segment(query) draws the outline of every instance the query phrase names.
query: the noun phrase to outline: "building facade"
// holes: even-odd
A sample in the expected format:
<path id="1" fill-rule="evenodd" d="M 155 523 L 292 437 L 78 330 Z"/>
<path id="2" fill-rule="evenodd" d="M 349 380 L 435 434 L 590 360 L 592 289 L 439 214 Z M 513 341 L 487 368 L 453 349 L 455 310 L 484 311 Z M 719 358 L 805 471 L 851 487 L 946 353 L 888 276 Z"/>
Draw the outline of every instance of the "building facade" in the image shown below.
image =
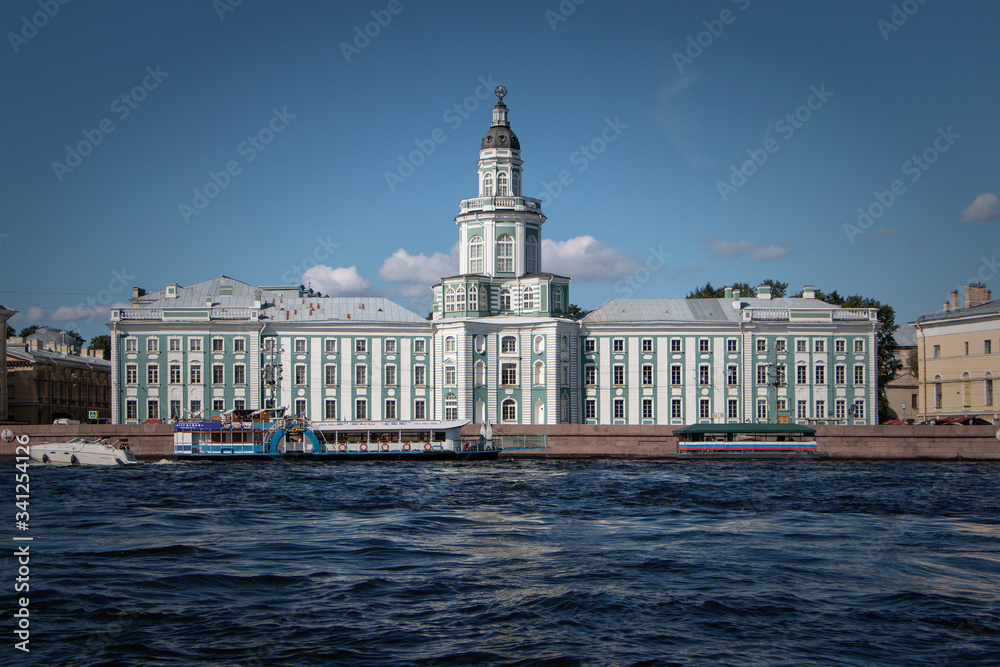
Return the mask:
<path id="1" fill-rule="evenodd" d="M 0 370 L 0 421 L 5 421 L 9 419 L 8 414 L 8 396 L 9 392 L 7 367 L 6 360 L 6 352 L 7 338 L 6 333 L 8 319 L 15 315 L 17 311 L 9 310 L 0 305 L 0 326 L 3 330 L 5 335 L 0 340 L 0 358 L 4 359 L 4 363 Z"/>
<path id="2" fill-rule="evenodd" d="M 876 310 L 846 310 L 817 300 L 808 287 L 799 299 L 772 299 L 765 285 L 750 299 L 728 291 L 725 299 L 612 300 L 580 320 L 570 317 L 570 278 L 543 271 L 541 200 L 524 197 L 520 142 L 510 127 L 504 89 L 499 86 L 490 128 L 481 142 L 477 167 L 477 197 L 461 200 L 455 222 L 460 237 L 459 273 L 433 286 L 434 307 L 429 321 L 385 299 L 329 297 L 300 286 L 253 286 L 224 276 L 187 287 L 172 283 L 154 294 L 135 290 L 132 308 L 112 311 L 111 327 L 115 422 L 207 417 L 227 410 L 282 407 L 311 419 L 366 420 L 455 419 L 486 423 L 682 424 L 703 421 L 767 421 L 876 423 Z"/>
<path id="3" fill-rule="evenodd" d="M 1000 423 L 1000 386 L 996 383 L 1000 373 L 1000 300 L 993 300 L 990 291 L 982 284 L 965 285 L 965 305 L 959 308 L 958 291 L 952 291 L 941 312 L 922 316 L 912 323 L 916 327 L 919 370 L 918 388 L 920 403 L 918 414 L 921 421 L 951 417 L 967 417 L 978 416 L 994 423 Z"/>

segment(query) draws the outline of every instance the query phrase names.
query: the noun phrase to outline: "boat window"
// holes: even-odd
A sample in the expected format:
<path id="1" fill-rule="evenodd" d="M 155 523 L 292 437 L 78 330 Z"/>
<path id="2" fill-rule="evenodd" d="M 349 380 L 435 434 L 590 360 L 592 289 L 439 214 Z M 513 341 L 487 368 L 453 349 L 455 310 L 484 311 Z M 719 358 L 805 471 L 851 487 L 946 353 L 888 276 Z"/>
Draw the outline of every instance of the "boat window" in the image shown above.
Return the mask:
<path id="1" fill-rule="evenodd" d="M 434 438 L 432 438 L 436 441 L 442 441 L 446 440 L 446 432 L 444 431 L 434 431 Z"/>

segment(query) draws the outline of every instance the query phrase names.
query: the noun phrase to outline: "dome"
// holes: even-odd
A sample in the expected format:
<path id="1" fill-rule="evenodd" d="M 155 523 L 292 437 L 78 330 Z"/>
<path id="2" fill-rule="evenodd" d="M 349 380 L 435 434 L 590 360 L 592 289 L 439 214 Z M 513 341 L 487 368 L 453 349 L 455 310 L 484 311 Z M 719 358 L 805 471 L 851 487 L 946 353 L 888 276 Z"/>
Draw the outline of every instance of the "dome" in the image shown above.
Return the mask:
<path id="1" fill-rule="evenodd" d="M 511 131 L 509 127 L 501 126 L 493 126 L 483 139 L 481 145 L 481 149 L 486 149 L 495 148 L 520 150 L 519 142 L 515 134 Z"/>

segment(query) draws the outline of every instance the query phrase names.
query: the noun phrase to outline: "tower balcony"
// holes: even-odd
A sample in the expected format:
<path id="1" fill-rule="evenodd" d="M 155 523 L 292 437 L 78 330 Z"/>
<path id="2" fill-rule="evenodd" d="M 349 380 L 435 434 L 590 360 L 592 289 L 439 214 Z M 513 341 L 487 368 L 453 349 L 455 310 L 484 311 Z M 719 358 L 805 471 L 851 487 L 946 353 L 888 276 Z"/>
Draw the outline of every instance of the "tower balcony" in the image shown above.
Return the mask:
<path id="1" fill-rule="evenodd" d="M 476 211 L 509 210 L 531 212 L 541 214 L 541 200 L 518 196 L 494 196 L 490 197 L 481 197 L 465 199 L 460 202 L 461 214 Z"/>

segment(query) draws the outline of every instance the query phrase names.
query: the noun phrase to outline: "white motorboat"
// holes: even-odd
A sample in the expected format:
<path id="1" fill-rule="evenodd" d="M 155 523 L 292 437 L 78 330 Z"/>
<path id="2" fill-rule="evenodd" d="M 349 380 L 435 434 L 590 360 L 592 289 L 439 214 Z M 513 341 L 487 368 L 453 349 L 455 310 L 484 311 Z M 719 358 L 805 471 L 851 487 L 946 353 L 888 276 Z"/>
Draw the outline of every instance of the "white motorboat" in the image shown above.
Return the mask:
<path id="1" fill-rule="evenodd" d="M 122 438 L 110 444 L 106 438 L 92 439 L 78 437 L 66 442 L 52 442 L 29 445 L 29 456 L 32 462 L 62 465 L 129 465 L 138 463 L 128 444 L 127 439 Z"/>

